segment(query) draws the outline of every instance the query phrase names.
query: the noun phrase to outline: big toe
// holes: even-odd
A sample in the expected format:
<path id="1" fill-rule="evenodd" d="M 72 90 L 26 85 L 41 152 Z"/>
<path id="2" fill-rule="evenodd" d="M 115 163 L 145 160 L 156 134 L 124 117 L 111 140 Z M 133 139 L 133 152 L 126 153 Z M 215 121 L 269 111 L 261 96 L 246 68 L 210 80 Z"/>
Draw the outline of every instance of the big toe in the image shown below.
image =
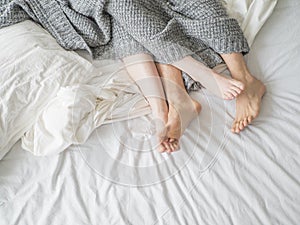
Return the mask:
<path id="1" fill-rule="evenodd" d="M 242 131 L 240 130 L 244 130 L 242 129 L 245 127 L 241 126 L 240 120 L 236 120 L 233 125 L 232 129 L 233 133 L 239 133 Z"/>
<path id="2" fill-rule="evenodd" d="M 165 146 L 161 143 L 158 147 L 157 150 L 158 152 L 162 153 L 166 151 L 167 150 Z"/>

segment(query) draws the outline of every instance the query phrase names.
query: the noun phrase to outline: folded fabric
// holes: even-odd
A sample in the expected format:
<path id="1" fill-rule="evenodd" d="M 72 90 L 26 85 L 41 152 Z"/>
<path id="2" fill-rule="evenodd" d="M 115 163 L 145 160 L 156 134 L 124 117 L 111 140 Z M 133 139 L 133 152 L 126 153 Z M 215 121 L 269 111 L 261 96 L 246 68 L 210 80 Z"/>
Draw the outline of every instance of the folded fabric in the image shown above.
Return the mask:
<path id="1" fill-rule="evenodd" d="M 0 29 L 0 44 L 1 48 L 0 55 L 0 153 L 0 160 L 10 149 L 36 121 L 38 117 L 46 105 L 57 93 L 61 87 L 78 83 L 84 83 L 91 77 L 98 74 L 94 69 L 91 63 L 74 52 L 64 50 L 48 32 L 38 25 L 31 21 L 26 21 L 15 25 Z"/>
<path id="2" fill-rule="evenodd" d="M 25 134 L 22 138 L 22 146 L 25 150 L 29 151 L 35 155 L 47 155 L 60 153 L 72 144 L 81 144 L 85 142 L 93 131 L 102 124 L 131 119 L 143 115 L 149 114 L 151 111 L 146 101 L 137 88 L 128 77 L 126 71 L 122 70 L 113 76 L 110 75 L 115 72 L 116 68 L 120 67 L 122 63 L 116 63 L 101 70 L 101 76 L 88 84 L 81 84 L 61 88 L 57 94 L 47 105 L 36 122 Z"/>

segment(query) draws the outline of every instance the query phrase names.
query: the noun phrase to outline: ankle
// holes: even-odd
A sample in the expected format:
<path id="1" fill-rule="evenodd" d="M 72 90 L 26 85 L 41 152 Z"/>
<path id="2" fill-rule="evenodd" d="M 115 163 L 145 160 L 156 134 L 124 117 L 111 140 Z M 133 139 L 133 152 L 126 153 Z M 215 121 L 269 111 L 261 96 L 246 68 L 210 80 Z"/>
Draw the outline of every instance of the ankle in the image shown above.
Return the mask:
<path id="1" fill-rule="evenodd" d="M 168 99 L 168 103 L 169 105 L 178 106 L 182 105 L 188 102 L 189 100 L 190 102 L 190 97 L 186 94 L 188 96 L 177 95 L 173 95 L 172 98 L 166 98 Z"/>
<path id="2" fill-rule="evenodd" d="M 168 110 L 168 107 L 166 101 L 162 99 L 154 98 L 148 98 L 147 101 L 148 101 L 152 111 L 155 114 L 167 114 Z"/>
<path id="3" fill-rule="evenodd" d="M 249 73 L 251 72 L 240 71 L 242 72 L 236 73 L 231 73 L 232 77 L 236 80 L 243 82 L 244 84 L 251 83 L 256 79 Z"/>
<path id="4" fill-rule="evenodd" d="M 169 106 L 169 111 L 178 109 L 183 108 L 188 108 L 192 111 L 193 110 L 197 112 L 198 113 L 200 113 L 202 108 L 200 103 L 189 96 L 187 97 L 189 98 L 181 99 L 182 100 L 178 99 L 173 101 L 168 100 Z"/>

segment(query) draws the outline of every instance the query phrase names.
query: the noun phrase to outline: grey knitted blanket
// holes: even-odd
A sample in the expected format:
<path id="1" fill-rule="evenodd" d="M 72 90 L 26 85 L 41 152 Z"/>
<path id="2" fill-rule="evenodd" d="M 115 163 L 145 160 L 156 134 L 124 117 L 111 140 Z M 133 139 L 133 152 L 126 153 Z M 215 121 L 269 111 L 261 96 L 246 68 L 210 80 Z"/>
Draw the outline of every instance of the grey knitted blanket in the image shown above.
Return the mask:
<path id="1" fill-rule="evenodd" d="M 188 55 L 192 55 L 209 67 L 213 67 L 222 61 L 219 53 L 241 52 L 246 54 L 249 49 L 245 38 L 236 20 L 228 17 L 224 8 L 219 0 L 118 0 L 0 0 L 0 27 L 7 26 L 30 18 L 40 24 L 51 33 L 62 47 L 72 50 L 81 49 L 87 50 L 96 58 L 118 58 L 144 52 L 152 54 L 157 62 L 170 63 L 178 60 Z"/>

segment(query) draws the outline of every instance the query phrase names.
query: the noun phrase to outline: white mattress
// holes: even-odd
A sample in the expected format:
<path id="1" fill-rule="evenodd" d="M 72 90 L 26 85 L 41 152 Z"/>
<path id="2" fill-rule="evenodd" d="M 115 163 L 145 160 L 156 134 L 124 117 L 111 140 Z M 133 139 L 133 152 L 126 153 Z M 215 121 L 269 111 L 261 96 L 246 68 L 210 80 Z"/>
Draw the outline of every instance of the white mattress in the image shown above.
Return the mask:
<path id="1" fill-rule="evenodd" d="M 191 94 L 202 103 L 203 110 L 199 116 L 189 127 L 182 138 L 181 150 L 171 155 L 155 153 L 143 147 L 151 142 L 147 116 L 126 121 L 103 125 L 95 131 L 85 144 L 78 146 L 72 146 L 59 155 L 44 157 L 37 157 L 21 149 L 19 141 L 0 163 L 0 225 L 17 224 L 131 224 L 135 225 L 146 224 L 186 224 L 190 225 L 205 224 L 298 224 L 300 220 L 300 98 L 300 24 L 300 2 L 296 0 L 280 0 L 273 14 L 259 33 L 247 58 L 248 64 L 254 74 L 266 84 L 267 92 L 264 97 L 260 116 L 244 131 L 238 135 L 228 132 L 234 117 L 235 102 L 224 102 L 201 92 Z"/>

